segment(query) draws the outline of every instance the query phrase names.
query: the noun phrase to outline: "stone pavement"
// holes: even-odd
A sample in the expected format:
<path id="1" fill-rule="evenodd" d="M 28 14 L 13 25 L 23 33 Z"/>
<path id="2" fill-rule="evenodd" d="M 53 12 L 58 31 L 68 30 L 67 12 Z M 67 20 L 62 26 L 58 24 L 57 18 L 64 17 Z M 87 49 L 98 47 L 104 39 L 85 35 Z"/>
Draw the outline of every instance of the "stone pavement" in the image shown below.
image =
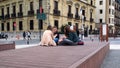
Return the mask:
<path id="1" fill-rule="evenodd" d="M 64 46 L 48 47 L 38 46 L 26 48 L 14 50 L 9 50 L 0 52 L 0 68 L 68 68 L 75 63 L 82 59 L 86 56 L 93 52 L 101 47 L 103 47 L 106 42 L 93 42 L 95 43 L 91 42 L 85 42 L 85 45 L 83 46 L 77 45 L 79 46 Z"/>
<path id="2" fill-rule="evenodd" d="M 115 39 L 114 38 L 112 39 L 111 37 L 110 42 L 110 50 L 108 54 L 106 56 L 102 65 L 101 64 L 101 68 L 120 68 L 120 37 Z"/>
<path id="3" fill-rule="evenodd" d="M 120 50 L 110 50 L 110 51 L 105 58 L 105 59 L 101 67 L 102 68 L 120 68 L 120 53 L 119 55 L 120 51 Z"/>

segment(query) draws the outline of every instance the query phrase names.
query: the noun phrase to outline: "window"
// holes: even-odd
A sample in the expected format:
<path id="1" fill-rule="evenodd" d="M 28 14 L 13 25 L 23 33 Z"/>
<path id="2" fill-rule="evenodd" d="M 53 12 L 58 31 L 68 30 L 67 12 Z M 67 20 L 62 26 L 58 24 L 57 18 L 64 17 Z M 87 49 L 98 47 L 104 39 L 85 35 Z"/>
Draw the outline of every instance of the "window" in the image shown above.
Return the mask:
<path id="1" fill-rule="evenodd" d="M 1 9 L 2 15 L 3 17 L 4 15 L 4 8 Z"/>
<path id="2" fill-rule="evenodd" d="M 54 9 L 58 9 L 58 2 L 56 1 L 54 1 Z"/>
<path id="3" fill-rule="evenodd" d="M 71 7 L 72 6 L 68 5 L 68 13 L 71 13 Z"/>
<path id="4" fill-rule="evenodd" d="M 93 10 L 94 9 L 90 9 L 90 18 L 92 18 Z"/>
<path id="5" fill-rule="evenodd" d="M 85 16 L 85 10 L 82 10 L 82 15 Z"/>
<path id="6" fill-rule="evenodd" d="M 92 29 L 92 25 L 90 25 L 90 32 Z"/>
<path id="7" fill-rule="evenodd" d="M 23 30 L 23 22 L 21 21 L 19 21 L 19 30 Z"/>
<path id="8" fill-rule="evenodd" d="M 8 21 L 7 26 L 7 31 L 11 30 L 10 29 L 10 23 Z"/>
<path id="9" fill-rule="evenodd" d="M 99 22 L 102 23 L 102 19 L 99 19 Z"/>
<path id="10" fill-rule="evenodd" d="M 30 30 L 33 30 L 34 29 L 34 25 L 33 20 L 30 20 Z"/>
<path id="11" fill-rule="evenodd" d="M 111 0 L 109 0 L 109 5 L 111 5 Z"/>
<path id="12" fill-rule="evenodd" d="M 109 17 L 109 23 L 111 23 L 111 19 Z"/>
<path id="13" fill-rule="evenodd" d="M 102 5 L 103 5 L 103 1 L 100 1 L 99 4 Z"/>
<path id="14" fill-rule="evenodd" d="M 115 2 L 112 0 L 112 6 L 114 6 Z"/>
<path id="15" fill-rule="evenodd" d="M 13 31 L 16 30 L 16 22 L 13 22 Z"/>
<path id="16" fill-rule="evenodd" d="M 104 13 L 103 12 L 100 8 L 100 14 Z"/>
<path id="17" fill-rule="evenodd" d="M 55 25 L 58 29 L 58 20 L 55 20 L 54 23 L 54 27 Z"/>
<path id="18" fill-rule="evenodd" d="M 16 13 L 16 6 L 13 6 L 13 13 Z"/>
<path id="19" fill-rule="evenodd" d="M 114 15 L 114 10 L 112 8 L 112 15 Z"/>
<path id="20" fill-rule="evenodd" d="M 9 14 L 9 7 L 7 7 L 7 14 Z"/>
<path id="21" fill-rule="evenodd" d="M 69 23 L 67 24 L 71 26 L 73 24 L 71 22 L 67 22 Z"/>
<path id="22" fill-rule="evenodd" d="M 78 15 L 78 8 L 76 8 L 76 15 Z"/>
<path id="23" fill-rule="evenodd" d="M 78 25 L 80 24 L 76 23 L 75 22 L 76 29 L 78 29 Z"/>
<path id="24" fill-rule="evenodd" d="M 111 9 L 109 9 L 109 14 L 111 14 Z"/>
<path id="25" fill-rule="evenodd" d="M 30 2 L 30 10 L 33 10 L 33 2 Z"/>
<path id="26" fill-rule="evenodd" d="M 19 7 L 20 12 L 22 12 L 22 4 L 20 4 Z"/>
<path id="27" fill-rule="evenodd" d="M 114 18 L 112 18 L 112 23 L 114 23 Z"/>
<path id="28" fill-rule="evenodd" d="M 4 23 L 2 23 L 1 26 L 1 30 L 4 31 Z"/>
<path id="29" fill-rule="evenodd" d="M 93 5 L 93 1 L 91 0 L 91 5 Z"/>

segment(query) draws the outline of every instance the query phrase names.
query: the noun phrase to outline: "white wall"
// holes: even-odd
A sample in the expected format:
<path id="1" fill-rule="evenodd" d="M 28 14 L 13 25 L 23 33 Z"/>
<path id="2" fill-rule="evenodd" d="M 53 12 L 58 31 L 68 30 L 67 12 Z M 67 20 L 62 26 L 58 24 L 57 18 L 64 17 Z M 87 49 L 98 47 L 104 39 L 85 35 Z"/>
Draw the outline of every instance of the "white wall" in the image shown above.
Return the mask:
<path id="1" fill-rule="evenodd" d="M 106 6 L 106 0 L 96 0 L 96 17 L 95 22 L 98 23 L 99 23 L 99 19 L 104 19 L 102 20 L 104 24 L 105 22 L 105 18 Z M 103 5 L 101 5 L 100 6 L 99 1 L 103 1 Z M 101 13 L 100 15 L 100 9 L 104 10 L 103 11 L 102 15 Z"/>

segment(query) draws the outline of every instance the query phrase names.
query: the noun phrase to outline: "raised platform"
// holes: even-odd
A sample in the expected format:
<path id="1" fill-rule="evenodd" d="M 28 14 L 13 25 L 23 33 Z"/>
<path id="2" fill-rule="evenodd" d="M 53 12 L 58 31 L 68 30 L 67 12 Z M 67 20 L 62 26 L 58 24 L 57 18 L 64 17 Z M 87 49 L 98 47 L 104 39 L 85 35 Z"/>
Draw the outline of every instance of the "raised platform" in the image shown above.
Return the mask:
<path id="1" fill-rule="evenodd" d="M 27 48 L 14 50 L 4 51 L 0 52 L 0 68 L 99 68 L 102 61 L 103 61 L 104 57 L 107 52 L 108 50 L 109 52 L 109 43 L 104 42 L 100 43 L 102 42 L 85 42 L 85 45 L 83 46 L 63 46 L 49 47 L 45 47 L 39 46 Z"/>
<path id="2" fill-rule="evenodd" d="M 6 50 L 15 49 L 15 42 L 0 42 L 0 51 Z"/>

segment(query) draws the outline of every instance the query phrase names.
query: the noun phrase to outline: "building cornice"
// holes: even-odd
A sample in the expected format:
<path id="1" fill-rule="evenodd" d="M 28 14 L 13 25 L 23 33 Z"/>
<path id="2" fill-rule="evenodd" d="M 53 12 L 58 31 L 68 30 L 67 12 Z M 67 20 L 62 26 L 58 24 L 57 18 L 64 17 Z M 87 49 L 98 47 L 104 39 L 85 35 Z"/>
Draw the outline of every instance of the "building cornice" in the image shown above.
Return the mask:
<path id="1" fill-rule="evenodd" d="M 91 7 L 95 8 L 97 7 L 88 3 L 86 3 L 80 0 L 75 0 L 78 1 L 87 5 L 91 6 Z"/>

